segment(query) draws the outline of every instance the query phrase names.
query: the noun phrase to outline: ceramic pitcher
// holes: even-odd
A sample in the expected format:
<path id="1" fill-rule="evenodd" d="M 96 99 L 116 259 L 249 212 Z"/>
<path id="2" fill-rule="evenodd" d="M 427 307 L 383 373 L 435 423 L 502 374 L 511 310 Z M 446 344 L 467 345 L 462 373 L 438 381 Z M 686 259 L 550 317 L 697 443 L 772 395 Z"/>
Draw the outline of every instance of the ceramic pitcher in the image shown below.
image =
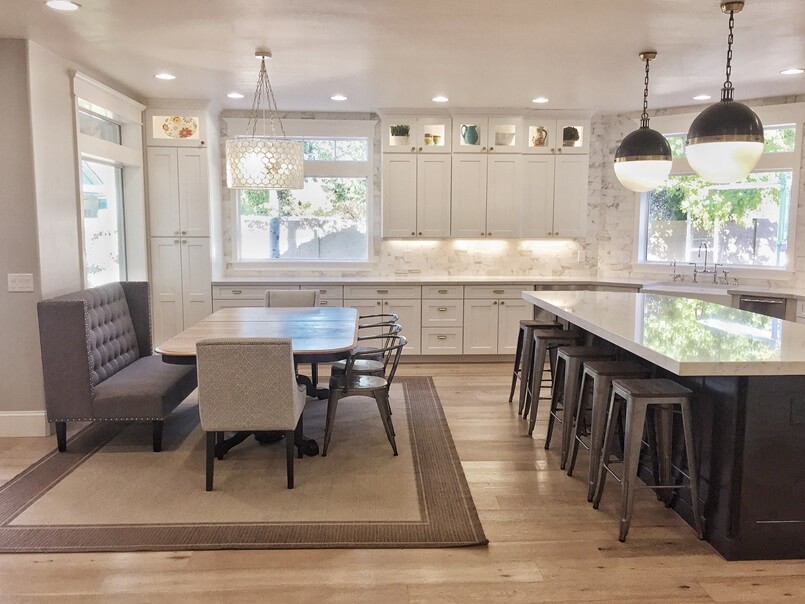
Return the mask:
<path id="1" fill-rule="evenodd" d="M 464 143 L 469 145 L 473 145 L 477 144 L 479 137 L 477 127 L 476 125 L 461 125 L 461 136 Z"/>

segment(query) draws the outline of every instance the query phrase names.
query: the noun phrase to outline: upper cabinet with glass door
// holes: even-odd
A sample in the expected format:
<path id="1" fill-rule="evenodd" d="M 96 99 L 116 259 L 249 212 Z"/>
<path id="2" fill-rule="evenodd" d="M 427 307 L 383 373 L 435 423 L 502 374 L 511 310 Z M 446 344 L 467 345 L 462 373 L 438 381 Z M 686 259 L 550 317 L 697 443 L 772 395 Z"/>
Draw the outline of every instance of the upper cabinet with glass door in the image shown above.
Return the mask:
<path id="1" fill-rule="evenodd" d="M 589 154 L 590 120 L 528 118 L 525 122 L 526 139 L 525 152 L 531 154 Z"/>
<path id="2" fill-rule="evenodd" d="M 387 153 L 451 153 L 451 120 L 449 116 L 416 116 L 392 115 L 384 118 L 382 125 L 383 151 Z"/>
<path id="3" fill-rule="evenodd" d="M 453 118 L 453 152 L 472 153 L 519 153 L 524 149 L 523 122 L 522 117 L 492 117 L 458 116 Z"/>

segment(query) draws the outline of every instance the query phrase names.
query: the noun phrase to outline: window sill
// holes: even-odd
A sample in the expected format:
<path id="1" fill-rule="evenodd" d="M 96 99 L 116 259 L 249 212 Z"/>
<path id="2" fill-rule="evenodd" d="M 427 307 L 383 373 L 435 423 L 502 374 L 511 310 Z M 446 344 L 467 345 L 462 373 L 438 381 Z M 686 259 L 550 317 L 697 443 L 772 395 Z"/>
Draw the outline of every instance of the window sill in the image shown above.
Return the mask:
<path id="1" fill-rule="evenodd" d="M 727 270 L 730 278 L 760 279 L 778 281 L 785 281 L 791 279 L 794 275 L 794 270 L 790 268 L 772 268 L 719 265 L 719 270 Z M 661 274 L 667 276 L 670 282 L 673 269 L 668 263 L 658 262 L 638 262 L 631 265 L 633 272 Z M 692 268 L 687 263 L 677 264 L 676 272 L 687 277 L 693 275 Z"/>

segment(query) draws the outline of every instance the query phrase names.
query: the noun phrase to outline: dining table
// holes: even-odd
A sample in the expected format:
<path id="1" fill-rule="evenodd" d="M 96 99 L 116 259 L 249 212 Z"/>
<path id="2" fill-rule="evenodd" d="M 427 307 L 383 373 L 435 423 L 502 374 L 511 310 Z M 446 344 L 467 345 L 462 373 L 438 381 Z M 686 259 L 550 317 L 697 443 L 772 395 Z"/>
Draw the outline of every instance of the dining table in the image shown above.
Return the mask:
<path id="1" fill-rule="evenodd" d="M 358 314 L 355 308 L 333 307 L 272 308 L 264 307 L 234 307 L 220 309 L 156 347 L 155 351 L 162 356 L 163 362 L 174 364 L 196 364 L 196 344 L 202 340 L 214 338 L 287 338 L 291 340 L 292 352 L 296 366 L 309 363 L 315 368 L 318 363 L 331 362 L 346 358 L 357 344 Z M 253 433 L 260 443 L 268 443 L 279 439 L 277 434 L 265 432 L 238 432 L 216 445 L 216 456 L 222 458 L 233 447 L 242 442 Z M 306 386 L 308 396 L 327 399 L 328 389 L 318 387 L 315 378 L 317 374 L 314 368 L 312 372 L 314 379 L 298 373 L 297 380 Z M 318 455 L 318 444 L 312 439 L 302 436 L 302 442 L 295 443 L 308 455 Z"/>

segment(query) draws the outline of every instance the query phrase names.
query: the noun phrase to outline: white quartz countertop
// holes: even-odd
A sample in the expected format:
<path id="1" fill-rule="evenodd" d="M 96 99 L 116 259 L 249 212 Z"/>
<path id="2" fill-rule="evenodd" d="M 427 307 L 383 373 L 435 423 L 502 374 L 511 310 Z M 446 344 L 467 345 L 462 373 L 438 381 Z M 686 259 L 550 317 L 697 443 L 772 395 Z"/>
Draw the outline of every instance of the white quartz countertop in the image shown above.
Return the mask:
<path id="1" fill-rule="evenodd" d="M 272 283 L 305 284 L 350 284 L 354 283 L 381 284 L 441 284 L 445 283 L 466 284 L 498 284 L 502 283 L 521 284 L 546 284 L 618 286 L 641 287 L 645 281 L 626 279 L 608 278 L 549 276 L 462 276 L 444 275 L 440 276 L 410 275 L 380 277 L 374 276 L 319 276 L 307 277 L 293 276 L 271 277 L 231 277 L 212 280 L 212 286 L 251 285 L 258 285 Z"/>
<path id="2" fill-rule="evenodd" d="M 805 375 L 805 325 L 798 324 L 699 300 L 656 294 L 639 294 L 623 292 L 554 291 L 550 292 L 523 292 L 523 299 L 650 362 L 681 376 Z"/>

